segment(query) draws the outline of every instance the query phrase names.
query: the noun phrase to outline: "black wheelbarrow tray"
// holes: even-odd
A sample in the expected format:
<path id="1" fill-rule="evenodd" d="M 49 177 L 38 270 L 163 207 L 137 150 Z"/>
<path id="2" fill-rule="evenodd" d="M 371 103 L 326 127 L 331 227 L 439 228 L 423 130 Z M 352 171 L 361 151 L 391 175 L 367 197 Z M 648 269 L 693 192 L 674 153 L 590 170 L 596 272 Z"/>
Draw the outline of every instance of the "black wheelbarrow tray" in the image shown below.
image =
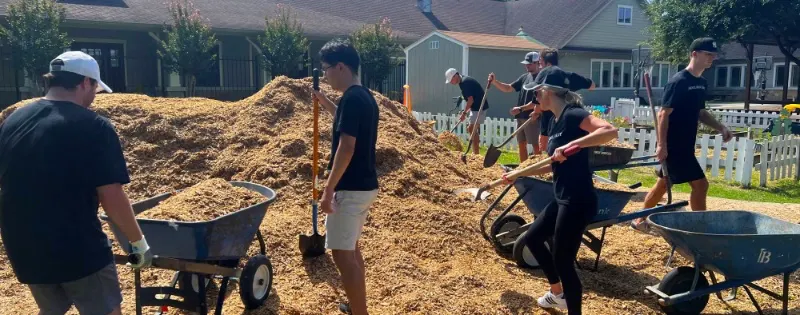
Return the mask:
<path id="1" fill-rule="evenodd" d="M 736 298 L 737 289 L 742 286 L 759 313 L 764 314 L 748 288 L 755 289 L 772 297 L 782 301 L 782 314 L 788 314 L 788 301 L 789 275 L 800 267 L 800 225 L 788 222 L 750 211 L 730 210 L 665 213 L 653 214 L 647 220 L 652 230 L 663 237 L 674 248 L 667 264 L 669 265 L 676 251 L 683 256 L 693 261 L 694 267 L 684 266 L 675 268 L 663 278 L 659 284 L 646 287 L 645 292 L 657 295 L 659 305 L 666 314 L 699 314 L 706 307 L 711 293 L 715 293 L 721 300 L 728 301 Z M 781 295 L 754 284 L 752 282 L 783 273 L 783 294 Z M 725 275 L 725 281 L 718 284 L 714 272 Z M 704 274 L 705 270 L 709 272 L 713 285 L 709 285 Z M 731 294 L 723 300 L 721 291 L 731 289 Z"/>
<path id="2" fill-rule="evenodd" d="M 207 221 L 187 222 L 136 218 L 154 255 L 152 267 L 176 271 L 170 287 L 142 287 L 140 270 L 135 270 L 136 315 L 142 315 L 142 306 L 160 306 L 163 312 L 168 306 L 204 315 L 208 313 L 208 306 L 206 302 L 206 286 L 211 279 L 222 279 L 217 300 L 215 314 L 222 314 L 222 307 L 229 280 L 238 281 L 240 296 L 246 308 L 253 309 L 262 305 L 268 297 L 272 285 L 273 273 L 272 265 L 266 255 L 265 243 L 259 227 L 266 214 L 267 207 L 275 200 L 276 194 L 273 190 L 264 186 L 248 182 L 230 181 L 233 186 L 242 187 L 261 194 L 266 200 L 257 204 Z M 132 204 L 133 209 L 136 215 L 151 209 L 175 193 L 166 193 Z M 129 241 L 117 226 L 102 214 L 101 219 L 108 221 L 115 237 L 126 254 L 130 254 Z M 246 256 L 248 250 L 254 239 L 258 239 L 261 254 L 249 258 L 243 268 L 239 268 L 239 261 Z M 126 264 L 129 256 L 115 255 L 117 264 Z M 175 288 L 176 284 L 180 284 L 179 288 Z"/>
<path id="3" fill-rule="evenodd" d="M 484 230 L 484 236 L 488 238 L 498 250 L 511 248 L 511 253 L 518 266 L 526 268 L 538 268 L 538 263 L 522 239 L 529 226 L 522 217 L 508 213 L 521 199 L 528 209 L 534 216 L 538 216 L 554 199 L 552 182 L 532 177 L 521 177 L 516 179 L 513 185 L 519 196 L 499 216 L 492 226 L 491 234 L 487 236 Z M 586 246 L 597 255 L 591 270 L 596 271 L 598 268 L 600 256 L 607 228 L 616 224 L 642 218 L 654 213 L 672 211 L 688 205 L 687 201 L 663 205 L 623 215 L 619 215 L 636 193 L 630 192 L 607 190 L 597 188 L 598 212 L 586 229 L 582 242 Z M 511 186 L 510 184 L 483 216 L 487 216 L 492 206 L 507 193 Z M 594 174 L 596 180 L 608 183 L 614 183 L 606 179 Z M 596 229 L 602 229 L 599 237 L 591 231 Z"/>

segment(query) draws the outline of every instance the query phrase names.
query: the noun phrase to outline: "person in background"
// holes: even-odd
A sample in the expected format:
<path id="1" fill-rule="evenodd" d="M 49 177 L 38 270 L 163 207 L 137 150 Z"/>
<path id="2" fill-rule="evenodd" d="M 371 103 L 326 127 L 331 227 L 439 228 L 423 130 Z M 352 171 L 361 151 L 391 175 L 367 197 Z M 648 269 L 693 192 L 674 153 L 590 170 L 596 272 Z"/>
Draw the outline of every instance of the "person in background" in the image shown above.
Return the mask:
<path id="1" fill-rule="evenodd" d="M 321 66 L 325 77 L 332 88 L 343 93 L 338 104 L 334 104 L 322 91 L 312 90 L 312 97 L 316 98 L 325 109 L 333 115 L 331 158 L 328 166 L 329 174 L 320 203 L 320 208 L 326 215 L 326 248 L 331 250 L 334 261 L 340 273 L 343 286 L 349 302 L 340 304 L 340 310 L 345 313 L 360 315 L 368 314 L 366 295 L 365 270 L 365 263 L 358 243 L 371 206 L 377 198 L 379 189 L 376 168 L 376 144 L 378 135 L 379 109 L 376 101 L 370 91 L 359 83 L 358 70 L 360 66 L 359 54 L 349 41 L 334 39 L 323 46 L 320 51 Z"/>
<path id="2" fill-rule="evenodd" d="M 718 48 L 716 42 L 711 38 L 698 38 L 690 45 L 690 63 L 685 69 L 675 74 L 668 82 L 664 89 L 663 100 L 658 116 L 659 131 L 656 152 L 657 159 L 667 165 L 667 171 L 671 184 L 688 183 L 691 188 L 690 205 L 693 211 L 706 210 L 706 201 L 709 184 L 705 176 L 704 168 L 699 163 L 695 155 L 695 147 L 698 128 L 700 122 L 710 126 L 722 134 L 724 143 L 732 139 L 732 133 L 706 110 L 705 104 L 707 83 L 702 75 L 705 70 L 711 67 L 717 55 Z M 659 179 L 644 199 L 644 208 L 656 207 L 666 192 L 667 182 L 660 167 L 655 171 Z M 631 221 L 631 226 L 638 231 L 647 233 L 649 229 L 644 218 Z"/>
<path id="3" fill-rule="evenodd" d="M 28 286 L 42 314 L 64 314 L 74 305 L 81 314 L 121 314 L 122 295 L 109 239 L 102 229 L 97 213 L 99 202 L 111 220 L 130 241 L 131 252 L 135 257 L 134 269 L 149 266 L 152 258 L 149 247 L 135 218 L 130 202 L 122 187 L 130 181 L 119 138 L 111 122 L 89 109 L 98 91 L 113 92 L 101 79 L 98 63 L 90 56 L 78 50 L 61 54 L 51 61 L 49 73 L 43 76 L 48 90 L 45 97 L 14 111 L 0 127 L 0 231 L 7 254 L 18 281 Z"/>
<path id="4" fill-rule="evenodd" d="M 485 120 L 489 106 L 489 100 L 485 100 L 484 105 L 481 110 L 481 103 L 483 100 L 485 92 L 484 89 L 474 78 L 460 74 L 456 69 L 450 68 L 445 72 L 446 79 L 446 83 L 458 85 L 462 92 L 462 96 L 467 102 L 466 107 L 462 112 L 460 116 L 460 121 L 464 121 L 468 110 L 470 113 L 467 130 L 471 135 L 474 128 L 480 128 L 480 126 Z M 480 136 L 479 132 L 475 132 L 471 140 L 472 144 L 473 154 L 479 154 L 479 142 Z"/>
<path id="5" fill-rule="evenodd" d="M 558 51 L 555 49 L 545 49 L 539 61 L 540 65 L 540 71 L 536 81 L 541 82 L 540 79 L 548 74 L 552 70 L 551 67 L 559 68 L 559 62 Z M 593 90 L 595 88 L 595 84 L 592 80 L 575 73 L 565 72 L 568 77 L 567 84 L 569 89 L 574 92 L 583 89 Z M 552 112 L 546 110 L 541 112 L 540 123 L 540 129 L 539 144 L 540 148 L 546 148 L 547 146 L 549 133 L 549 123 L 552 119 L 553 115 Z"/>
<path id="6" fill-rule="evenodd" d="M 525 126 L 524 129 L 517 134 L 517 140 L 519 148 L 519 156 L 520 162 L 527 160 L 528 156 L 527 145 L 530 143 L 533 147 L 533 155 L 539 154 L 541 148 L 538 140 L 540 133 L 540 123 L 538 120 L 538 113 L 533 115 L 533 111 L 537 102 L 533 92 L 525 90 L 522 87 L 526 84 L 534 82 L 535 78 L 539 71 L 539 62 L 540 56 L 536 51 L 527 53 L 522 63 L 526 69 L 526 73 L 522 74 L 517 80 L 512 83 L 505 83 L 495 80 L 495 73 L 489 74 L 489 80 L 498 90 L 508 93 L 515 91 L 519 93 L 517 103 L 510 111 L 510 114 L 515 116 L 518 128 L 531 118 L 532 121 Z"/>

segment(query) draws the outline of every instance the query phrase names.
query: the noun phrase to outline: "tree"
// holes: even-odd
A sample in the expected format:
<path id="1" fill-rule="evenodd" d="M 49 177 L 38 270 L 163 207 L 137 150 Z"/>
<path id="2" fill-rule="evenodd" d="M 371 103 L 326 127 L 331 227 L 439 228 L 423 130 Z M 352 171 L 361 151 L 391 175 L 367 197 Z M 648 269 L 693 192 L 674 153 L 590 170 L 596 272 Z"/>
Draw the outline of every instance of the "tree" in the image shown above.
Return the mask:
<path id="1" fill-rule="evenodd" d="M 69 48 L 72 42 L 60 28 L 66 17 L 65 9 L 53 0 L 18 0 L 8 5 L 7 16 L 7 27 L 0 26 L 0 38 L 12 51 L 12 60 L 21 69 L 25 71 L 35 84 L 36 95 L 42 95 L 44 91 L 42 76 L 48 72 L 50 61 Z"/>
<path id="2" fill-rule="evenodd" d="M 402 53 L 402 49 L 397 40 L 397 36 L 393 35 L 392 29 L 388 18 L 383 18 L 379 23 L 366 25 L 352 34 L 350 40 L 359 53 L 361 60 L 361 65 L 362 71 L 369 87 L 375 89 L 382 90 L 381 84 L 386 77 L 399 65 L 400 61 L 398 58 Z"/>
<path id="3" fill-rule="evenodd" d="M 168 8 L 172 21 L 171 25 L 165 25 L 166 40 L 160 40 L 158 53 L 162 60 L 162 64 L 166 70 L 178 73 L 184 78 L 188 96 L 194 96 L 197 75 L 209 69 L 218 58 L 213 49 L 218 43 L 208 23 L 193 6 L 188 0 L 168 0 Z"/>
<path id="4" fill-rule="evenodd" d="M 275 18 L 271 19 L 267 15 L 265 18 L 266 27 L 263 36 L 259 36 L 259 41 L 264 60 L 264 67 L 269 70 L 272 76 L 284 75 L 290 76 L 296 72 L 296 67 L 300 64 L 304 62 L 304 57 L 310 44 L 304 35 L 302 26 L 297 20 L 295 15 L 291 14 L 289 8 L 279 4 L 275 12 Z"/>

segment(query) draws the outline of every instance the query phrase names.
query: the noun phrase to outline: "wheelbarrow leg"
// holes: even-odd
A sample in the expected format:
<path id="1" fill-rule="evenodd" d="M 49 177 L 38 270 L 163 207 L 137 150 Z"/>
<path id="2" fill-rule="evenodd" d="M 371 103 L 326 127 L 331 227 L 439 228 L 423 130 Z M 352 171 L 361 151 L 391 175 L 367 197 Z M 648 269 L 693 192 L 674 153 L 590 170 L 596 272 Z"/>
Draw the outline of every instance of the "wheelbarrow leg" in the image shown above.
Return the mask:
<path id="1" fill-rule="evenodd" d="M 257 239 L 259 243 L 260 251 L 261 254 L 266 256 L 266 248 L 264 239 L 262 234 L 259 229 L 257 232 Z"/>
<path id="2" fill-rule="evenodd" d="M 594 263 L 594 267 L 592 271 L 597 271 L 598 269 L 599 261 L 603 244 L 604 244 L 604 240 L 606 233 L 606 231 L 607 227 L 603 227 L 602 230 L 601 237 L 599 243 L 597 247 L 597 253 L 596 258 Z"/>
<path id="3" fill-rule="evenodd" d="M 175 287 L 182 272 L 178 271 L 176 271 L 173 275 L 170 286 L 171 288 L 175 288 Z M 159 308 L 159 310 L 154 314 L 157 315 L 161 315 L 163 314 L 162 310 L 164 309 Z M 164 300 L 169 300 L 171 296 L 172 295 L 167 294 L 166 296 L 165 294 Z"/>
<path id="4" fill-rule="evenodd" d="M 719 291 L 715 292 L 715 294 L 718 298 L 719 299 L 723 301 L 730 301 L 736 298 L 736 292 L 737 288 L 733 288 L 730 295 L 726 298 L 722 297 L 721 291 Z M 709 271 L 709 275 L 711 279 L 713 285 L 717 285 L 717 280 L 713 271 Z"/>
<path id="5" fill-rule="evenodd" d="M 135 293 L 135 297 L 136 315 L 142 315 L 141 294 L 141 273 L 140 269 L 135 269 L 134 274 Z"/>
<path id="6" fill-rule="evenodd" d="M 786 271 L 784 274 L 782 302 L 783 302 L 783 306 L 782 315 L 788 315 L 788 308 L 789 292 L 790 272 Z"/>
<path id="7" fill-rule="evenodd" d="M 198 275 L 198 284 L 199 290 L 198 294 L 199 300 L 199 315 L 207 315 L 208 311 L 208 307 L 206 297 L 206 284 L 204 280 Z"/>
<path id="8" fill-rule="evenodd" d="M 746 293 L 750 299 L 760 315 L 763 315 L 763 312 L 758 303 L 755 299 L 751 292 L 749 288 L 745 285 L 743 287 Z M 736 288 L 733 289 L 736 290 Z"/>
<path id="9" fill-rule="evenodd" d="M 215 315 L 222 315 L 223 305 L 228 283 L 230 279 L 229 277 L 224 277 L 222 280 L 217 300 L 216 304 Z"/>
<path id="10" fill-rule="evenodd" d="M 670 256 L 669 256 L 665 266 L 668 269 L 670 269 L 670 266 L 674 258 L 675 250 L 676 252 L 676 247 L 673 246 L 671 252 Z M 713 273 L 712 276 L 713 278 Z"/>

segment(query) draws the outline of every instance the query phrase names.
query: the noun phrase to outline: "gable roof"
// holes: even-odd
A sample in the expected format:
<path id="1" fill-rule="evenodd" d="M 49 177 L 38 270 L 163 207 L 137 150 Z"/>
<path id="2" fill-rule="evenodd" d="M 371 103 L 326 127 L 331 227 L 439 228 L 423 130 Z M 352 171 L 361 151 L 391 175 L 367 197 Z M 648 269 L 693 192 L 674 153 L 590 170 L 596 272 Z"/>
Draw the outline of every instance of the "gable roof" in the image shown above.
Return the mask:
<path id="1" fill-rule="evenodd" d="M 132 25 L 155 30 L 160 29 L 162 25 L 170 20 L 169 14 L 163 0 L 76 0 L 61 0 L 60 3 L 65 6 L 68 22 L 95 22 Z M 239 31 L 252 32 L 264 32 L 265 14 L 273 16 L 280 0 L 225 0 L 225 5 L 220 5 L 219 0 L 193 0 L 194 5 L 209 22 L 215 30 Z M 288 5 L 283 0 L 280 4 L 288 6 L 302 25 L 307 36 L 314 38 L 327 38 L 349 34 L 361 27 L 366 23 L 349 19 L 339 16 L 324 13 L 304 7 Z M 403 41 L 412 41 L 419 36 L 398 30 L 396 34 Z M 12 0 L 0 0 L 0 15 L 6 15 L 7 6 Z"/>
<path id="2" fill-rule="evenodd" d="M 537 40 L 550 47 L 558 49 L 562 48 L 608 5 L 614 0 L 523 0 L 507 2 L 506 20 L 504 34 L 514 34 L 521 27 Z"/>
<path id="3" fill-rule="evenodd" d="M 474 33 L 443 31 L 439 31 L 440 34 L 450 37 L 471 47 L 479 48 L 500 49 L 504 49 L 537 50 L 541 50 L 547 48 L 546 46 L 521 36 L 496 35 L 488 34 Z"/>
<path id="4" fill-rule="evenodd" d="M 721 46 L 720 58 L 727 60 L 747 60 L 747 53 L 744 47 L 738 43 L 728 43 Z M 784 55 L 777 46 L 758 45 L 754 45 L 754 57 L 765 56 L 771 56 L 775 59 L 784 59 Z M 794 52 L 794 56 L 800 57 L 800 50 Z"/>

